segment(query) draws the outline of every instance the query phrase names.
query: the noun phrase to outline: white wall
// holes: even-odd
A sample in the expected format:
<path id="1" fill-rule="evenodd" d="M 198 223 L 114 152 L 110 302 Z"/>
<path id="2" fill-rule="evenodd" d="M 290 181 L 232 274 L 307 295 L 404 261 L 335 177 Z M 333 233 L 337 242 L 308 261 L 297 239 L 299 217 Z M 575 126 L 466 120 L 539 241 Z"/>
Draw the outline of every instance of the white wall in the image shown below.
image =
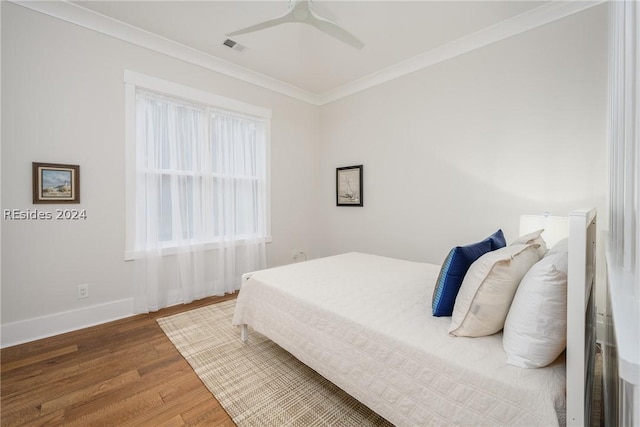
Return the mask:
<path id="1" fill-rule="evenodd" d="M 292 248 L 310 248 L 314 215 L 313 193 L 308 191 L 317 180 L 318 108 L 287 97 L 50 17 L 7 2 L 2 2 L 2 209 L 39 210 L 52 212 L 61 207 L 87 209 L 87 221 L 20 221 L 2 220 L 2 344 L 6 345 L 20 339 L 19 334 L 47 335 L 50 328 L 71 329 L 131 313 L 132 283 L 132 264 L 124 262 L 125 239 L 124 192 L 124 99 L 123 70 L 128 69 L 264 107 L 272 110 L 272 243 L 268 245 L 268 263 L 274 265 L 290 262 Z M 77 164 L 81 167 L 81 205 L 32 205 L 31 200 L 31 165 L 32 161 Z M 89 284 L 89 299 L 77 299 L 77 285 Z"/>
<path id="2" fill-rule="evenodd" d="M 325 233 L 318 243 L 319 254 L 327 255 L 353 250 L 440 264 L 452 246 L 478 241 L 501 227 L 510 241 L 517 237 L 519 214 L 549 211 L 556 215 L 565 215 L 574 208 L 593 206 L 599 208 L 601 224 L 606 224 L 606 148 L 605 144 L 607 61 L 606 5 L 601 5 L 510 38 L 321 107 L 321 181 L 319 207 Z M 364 164 L 364 208 L 335 207 L 335 167 Z"/>

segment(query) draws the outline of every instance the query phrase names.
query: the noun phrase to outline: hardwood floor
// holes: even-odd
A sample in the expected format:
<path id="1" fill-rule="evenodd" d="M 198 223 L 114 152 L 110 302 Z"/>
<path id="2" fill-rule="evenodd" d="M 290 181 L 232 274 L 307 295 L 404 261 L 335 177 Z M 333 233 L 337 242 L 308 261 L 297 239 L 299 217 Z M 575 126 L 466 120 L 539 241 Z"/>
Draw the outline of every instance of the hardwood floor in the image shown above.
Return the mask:
<path id="1" fill-rule="evenodd" d="M 186 305 L 172 307 L 153 313 L 133 317 L 1 350 L 0 377 L 0 417 L 2 426 L 51 426 L 58 425 L 81 426 L 190 426 L 201 425 L 227 427 L 236 426 L 233 422 L 158 326 L 156 319 L 199 307 L 235 298 L 235 294 L 222 297 L 211 297 Z"/>

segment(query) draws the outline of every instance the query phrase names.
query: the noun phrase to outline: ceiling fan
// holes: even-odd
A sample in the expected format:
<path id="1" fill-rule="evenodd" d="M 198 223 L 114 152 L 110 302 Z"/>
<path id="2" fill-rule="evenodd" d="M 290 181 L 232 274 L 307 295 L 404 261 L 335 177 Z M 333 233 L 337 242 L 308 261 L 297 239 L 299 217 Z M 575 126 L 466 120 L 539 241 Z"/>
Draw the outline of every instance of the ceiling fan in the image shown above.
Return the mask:
<path id="1" fill-rule="evenodd" d="M 288 11 L 281 16 L 226 34 L 228 36 L 232 36 L 250 33 L 286 23 L 304 23 L 310 25 L 327 34 L 335 38 L 356 48 L 361 49 L 364 47 L 364 43 L 352 34 L 347 31 L 336 24 L 320 16 L 313 11 L 312 4 L 312 0 L 289 0 Z"/>

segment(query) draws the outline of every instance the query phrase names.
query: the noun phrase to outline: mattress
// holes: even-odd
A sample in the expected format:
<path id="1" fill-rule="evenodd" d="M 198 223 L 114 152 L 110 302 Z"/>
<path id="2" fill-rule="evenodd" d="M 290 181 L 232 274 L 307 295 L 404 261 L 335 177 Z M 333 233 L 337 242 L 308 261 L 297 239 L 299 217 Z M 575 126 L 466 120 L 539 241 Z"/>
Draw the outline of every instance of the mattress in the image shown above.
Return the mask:
<path id="1" fill-rule="evenodd" d="M 431 298 L 440 266 L 358 253 L 349 253 L 255 272 L 244 281 L 237 300 L 233 320 L 234 325 L 247 324 L 269 338 L 329 380 L 394 424 L 400 426 L 433 425 L 564 425 L 565 391 L 565 366 L 563 356 L 547 367 L 539 369 L 524 369 L 508 365 L 502 346 L 502 333 L 480 338 L 451 337 L 447 334 L 450 317 L 432 317 Z"/>

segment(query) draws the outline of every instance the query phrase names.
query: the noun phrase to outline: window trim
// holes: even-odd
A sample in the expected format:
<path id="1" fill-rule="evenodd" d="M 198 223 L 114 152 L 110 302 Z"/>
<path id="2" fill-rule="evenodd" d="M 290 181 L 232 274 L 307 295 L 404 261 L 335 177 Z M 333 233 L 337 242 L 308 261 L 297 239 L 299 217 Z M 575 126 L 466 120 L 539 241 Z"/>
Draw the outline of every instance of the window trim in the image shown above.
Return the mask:
<path id="1" fill-rule="evenodd" d="M 125 261 L 133 260 L 136 254 L 135 247 L 135 209 L 136 143 L 135 139 L 136 131 L 136 87 L 183 99 L 188 102 L 194 102 L 204 104 L 214 108 L 252 117 L 262 121 L 265 128 L 265 146 L 266 178 L 265 187 L 266 235 L 265 240 L 268 244 L 272 241 L 271 230 L 271 167 L 271 110 L 260 107 L 211 93 L 129 70 L 124 70 L 125 108 L 125 250 L 124 257 Z M 162 249 L 162 255 L 169 255 L 177 253 L 175 247 L 168 245 Z M 210 246 L 205 243 L 205 249 L 213 249 L 218 246 L 212 242 Z M 234 245 L 243 245 L 243 240 L 237 240 Z"/>

